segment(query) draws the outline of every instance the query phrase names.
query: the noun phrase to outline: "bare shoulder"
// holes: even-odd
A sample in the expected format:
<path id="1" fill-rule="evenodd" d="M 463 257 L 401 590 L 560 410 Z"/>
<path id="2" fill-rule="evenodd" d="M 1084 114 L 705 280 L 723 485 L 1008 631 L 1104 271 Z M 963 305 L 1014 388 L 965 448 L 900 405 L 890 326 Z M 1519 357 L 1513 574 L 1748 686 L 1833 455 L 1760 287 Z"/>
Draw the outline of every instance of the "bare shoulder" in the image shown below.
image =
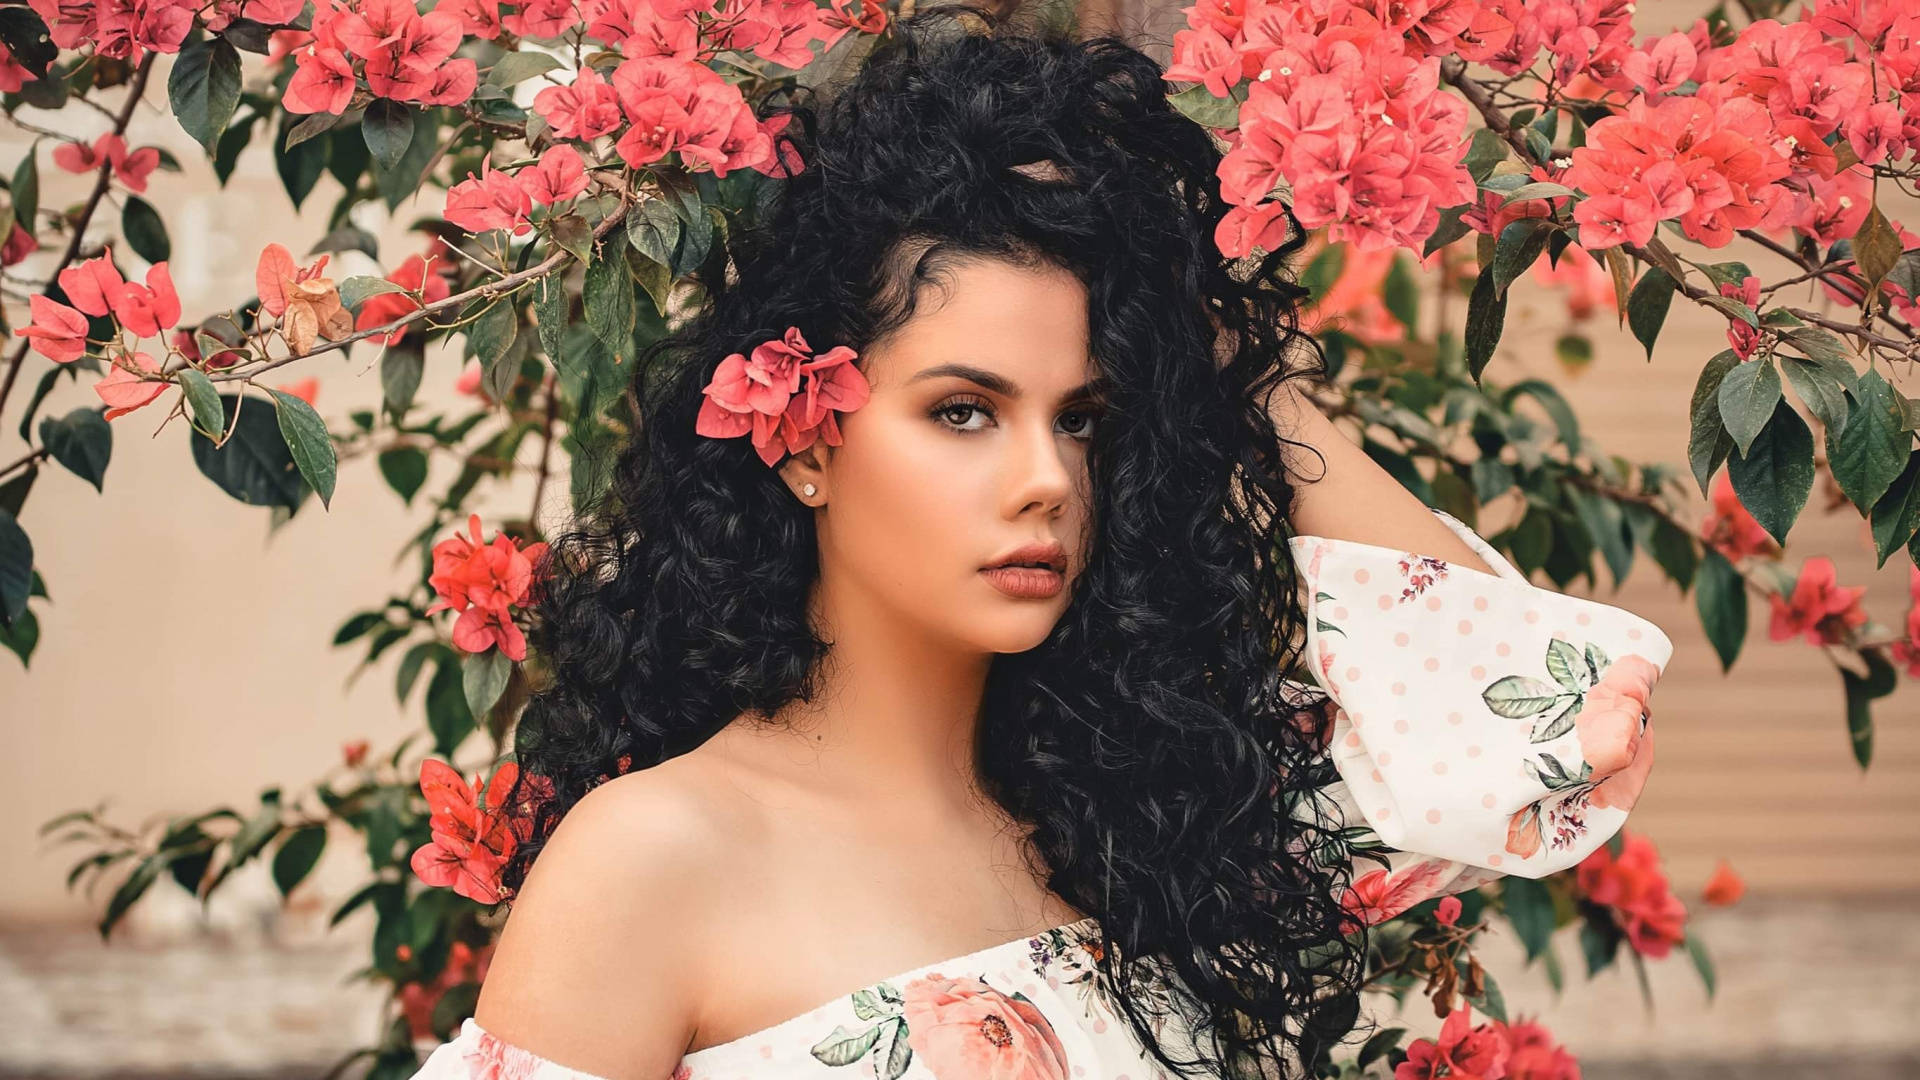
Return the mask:
<path id="1" fill-rule="evenodd" d="M 614 1080 L 668 1077 L 685 1053 L 700 1015 L 707 945 L 719 931 L 710 901 L 726 888 L 733 810 L 710 792 L 700 760 L 675 759 L 601 783 L 570 809 L 549 838 L 515 897 L 476 1006 L 475 1021 L 500 1039 L 570 1068 Z"/>

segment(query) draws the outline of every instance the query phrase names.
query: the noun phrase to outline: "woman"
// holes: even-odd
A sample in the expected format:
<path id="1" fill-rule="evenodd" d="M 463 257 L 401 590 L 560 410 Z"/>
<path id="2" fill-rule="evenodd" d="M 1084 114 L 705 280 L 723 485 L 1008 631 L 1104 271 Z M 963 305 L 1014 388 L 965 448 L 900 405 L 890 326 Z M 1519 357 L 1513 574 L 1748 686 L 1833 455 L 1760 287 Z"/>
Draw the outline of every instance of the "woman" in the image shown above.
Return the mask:
<path id="1" fill-rule="evenodd" d="M 763 226 L 733 240 L 736 277 L 709 275 L 710 305 L 642 363 L 635 397 L 646 420 L 617 461 L 611 499 L 554 542 L 533 636 L 555 677 L 529 702 L 515 739 L 522 784 L 549 784 L 503 880 L 515 899 L 473 1016 L 420 1070 L 423 1077 L 1139 1079 L 1164 1075 L 1297 1076 L 1354 1027 L 1368 924 L 1509 873 L 1535 877 L 1573 865 L 1618 829 L 1652 762 L 1644 698 L 1672 650 L 1659 628 L 1619 608 L 1534 587 L 1465 524 L 1427 508 L 1341 435 L 1293 385 L 1313 347 L 1295 328 L 1287 261 L 1302 241 L 1236 266 L 1217 255 L 1219 153 L 1205 131 L 1171 109 L 1155 62 L 1113 39 L 1078 44 L 921 13 L 824 104 L 797 104 L 789 134 L 801 162 Z"/>

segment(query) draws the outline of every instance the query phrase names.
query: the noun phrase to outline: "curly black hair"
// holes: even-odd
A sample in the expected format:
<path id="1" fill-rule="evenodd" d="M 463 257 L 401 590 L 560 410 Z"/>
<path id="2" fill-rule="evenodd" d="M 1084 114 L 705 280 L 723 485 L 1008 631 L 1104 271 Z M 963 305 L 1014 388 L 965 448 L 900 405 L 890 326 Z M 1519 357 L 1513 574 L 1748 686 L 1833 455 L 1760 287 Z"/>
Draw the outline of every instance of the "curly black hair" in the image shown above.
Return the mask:
<path id="1" fill-rule="evenodd" d="M 551 679 L 531 695 L 515 733 L 521 785 L 537 774 L 554 785 L 502 876 L 516 890 L 557 821 L 599 781 L 688 752 L 744 713 L 763 721 L 812 692 L 825 650 L 806 614 L 818 567 L 812 514 L 744 440 L 701 437 L 693 430 L 704 387 L 721 358 L 797 325 L 808 339 L 865 349 L 913 316 L 921 285 L 944 259 L 989 257 L 1067 269 L 1087 286 L 1091 349 L 1108 395 L 1087 455 L 1094 499 L 1085 565 L 1064 615 L 1040 647 L 995 657 L 982 707 L 977 756 L 981 787 L 1025 826 L 1051 889 L 1099 922 L 1098 984 L 1168 1070 L 1237 1078 L 1303 1075 L 1355 1026 L 1365 947 L 1337 904 L 1351 867 L 1310 855 L 1338 838 L 1320 813 L 1299 812 L 1325 778 L 1325 710 L 1300 710 L 1283 684 L 1305 638 L 1284 520 L 1293 490 L 1266 396 L 1284 379 L 1326 370 L 1317 345 L 1297 328 L 1290 258 L 1305 240 L 1296 220 L 1280 249 L 1228 261 L 1213 240 L 1224 213 L 1214 135 L 1170 106 L 1160 65 L 1121 38 L 1021 25 L 1021 18 L 950 5 L 900 19 L 843 85 L 802 90 L 773 109 L 793 117 L 780 139 L 800 160 L 755 226 L 729 237 L 730 266 L 700 273 L 705 299 L 682 325 L 644 350 L 631 390 L 640 421 L 618 453 L 607 493 L 554 538 L 532 608 L 531 640 Z M 1180 1011 L 1196 1055 L 1179 1059 L 1158 1035 L 1170 1006 Z"/>

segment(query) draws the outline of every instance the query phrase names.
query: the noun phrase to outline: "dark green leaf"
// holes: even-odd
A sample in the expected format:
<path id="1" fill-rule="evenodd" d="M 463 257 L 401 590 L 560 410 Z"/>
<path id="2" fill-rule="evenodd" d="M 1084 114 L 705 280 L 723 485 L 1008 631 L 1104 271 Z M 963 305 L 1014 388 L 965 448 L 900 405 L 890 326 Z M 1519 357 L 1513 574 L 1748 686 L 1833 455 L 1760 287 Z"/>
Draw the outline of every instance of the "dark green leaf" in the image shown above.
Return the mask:
<path id="1" fill-rule="evenodd" d="M 1741 651 L 1748 629 L 1748 599 L 1743 579 L 1735 568 L 1716 548 L 1705 547 L 1695 582 L 1695 604 L 1705 632 L 1725 671 L 1729 670 Z"/>
<path id="2" fill-rule="evenodd" d="M 42 419 L 39 430 L 40 439 L 53 458 L 74 473 L 93 484 L 97 491 L 103 491 L 104 473 L 110 461 L 113 442 L 111 426 L 99 407 L 81 406 L 60 418 L 47 417 Z"/>
<path id="3" fill-rule="evenodd" d="M 356 275 L 345 279 L 338 285 L 338 292 L 342 305 L 350 309 L 357 310 L 368 298 L 378 295 L 407 292 L 404 287 L 382 277 Z"/>
<path id="4" fill-rule="evenodd" d="M 1829 430 L 1837 432 L 1843 430 L 1849 413 L 1849 403 L 1846 394 L 1846 383 L 1834 377 L 1828 369 L 1812 361 L 1793 356 L 1779 355 L 1781 371 L 1811 412 Z"/>
<path id="5" fill-rule="evenodd" d="M 439 123 L 434 109 L 414 110 L 414 132 L 405 153 L 391 169 L 382 168 L 375 162 L 375 181 L 380 194 L 391 211 L 421 190 L 427 168 L 437 152 L 439 144 Z"/>
<path id="6" fill-rule="evenodd" d="M 1683 944 L 1693 965 L 1703 981 L 1709 1001 L 1713 1000 L 1717 987 L 1714 966 L 1696 932 L 1690 927 L 1683 938 Z"/>
<path id="7" fill-rule="evenodd" d="M 172 852 L 158 852 L 143 859 L 121 883 L 111 899 L 98 926 L 103 939 L 109 938 L 111 930 L 137 900 L 147 891 L 174 856 Z"/>
<path id="8" fill-rule="evenodd" d="M 192 425 L 208 438 L 217 439 L 224 433 L 222 426 L 224 418 L 220 397 L 212 381 L 197 369 L 186 367 L 179 372 L 179 379 L 189 408 Z"/>
<path id="9" fill-rule="evenodd" d="M 1464 213 L 1471 208 L 1471 203 L 1442 209 L 1437 227 L 1424 243 L 1422 253 L 1422 259 L 1461 238 L 1471 231 L 1471 227 L 1462 220 Z"/>
<path id="10" fill-rule="evenodd" d="M 222 37 L 209 37 L 184 43 L 175 59 L 169 76 L 168 95 L 173 112 L 183 128 L 212 155 L 240 100 L 242 85 L 241 61 L 234 46 Z"/>
<path id="11" fill-rule="evenodd" d="M 563 66 L 560 60 L 549 54 L 541 52 L 508 52 L 500 57 L 489 72 L 485 81 L 489 86 L 508 87 Z"/>
<path id="12" fill-rule="evenodd" d="M 1892 553 L 1908 544 L 1920 529 L 1920 449 L 1910 453 L 1906 466 L 1871 510 L 1871 527 L 1877 558 L 1876 566 L 1882 566 Z"/>
<path id="13" fill-rule="evenodd" d="M 222 395 L 223 427 L 235 429 L 225 444 L 219 447 L 196 429 L 190 432 L 190 445 L 198 468 L 230 495 L 245 504 L 294 508 L 299 504 L 304 490 L 298 468 L 287 447 L 275 417 L 260 400 L 253 400 L 251 408 L 240 407 L 237 395 Z"/>
<path id="14" fill-rule="evenodd" d="M 397 422 L 412 405 L 423 377 L 424 351 L 417 343 L 404 341 L 400 344 L 387 348 L 381 359 L 381 377 L 383 393 L 383 407 Z"/>
<path id="15" fill-rule="evenodd" d="M 1497 239 L 1492 267 L 1495 292 L 1502 298 L 1511 283 L 1538 259 L 1546 244 L 1547 239 L 1553 230 L 1546 218 L 1524 218 L 1505 225 Z"/>
<path id="16" fill-rule="evenodd" d="M 1309 262 L 1305 270 L 1299 275 L 1298 284 L 1307 289 L 1309 301 L 1316 301 L 1327 292 L 1338 278 L 1344 265 L 1346 246 L 1342 244 L 1326 246 Z"/>
<path id="17" fill-rule="evenodd" d="M 165 225 L 159 214 L 149 203 L 135 195 L 125 195 L 125 203 L 122 215 L 122 232 L 129 246 L 143 259 L 150 263 L 164 262 L 170 258 L 170 243 Z"/>
<path id="18" fill-rule="evenodd" d="M 10 511 L 0 508 L 0 619 L 15 620 L 25 611 L 32 581 L 34 555 L 31 540 Z"/>
<path id="19" fill-rule="evenodd" d="M 279 389 L 269 389 L 276 403 L 279 428 L 289 450 L 303 477 L 329 509 L 337 475 L 337 456 L 323 419 L 304 399 Z"/>
<path id="20" fill-rule="evenodd" d="M 1644 345 L 1649 360 L 1670 305 L 1675 285 L 1674 279 L 1659 267 L 1650 267 L 1633 288 L 1627 304 L 1627 317 L 1634 335 Z"/>
<path id="21" fill-rule="evenodd" d="M 497 646 L 484 652 L 467 655 L 462 665 L 463 689 L 469 711 L 474 717 L 485 717 L 498 700 L 508 683 L 512 672 L 513 663 Z"/>
<path id="22" fill-rule="evenodd" d="M 1509 156 L 1509 144 L 1492 130 L 1482 127 L 1474 129 L 1470 147 L 1462 162 L 1477 185 L 1484 183 L 1494 167 Z"/>
<path id="23" fill-rule="evenodd" d="M 1383 301 L 1388 310 L 1411 335 L 1417 332 L 1418 320 L 1418 289 L 1406 258 L 1396 253 L 1383 284 Z"/>
<path id="24" fill-rule="evenodd" d="M 301 123 L 294 119 L 295 114 L 284 114 L 275 145 L 276 170 L 295 208 L 299 208 L 311 191 L 326 168 L 330 145 L 327 140 L 309 139 L 288 146 L 289 137 Z"/>
<path id="25" fill-rule="evenodd" d="M 1719 413 L 1718 390 L 1726 374 L 1742 362 L 1729 348 L 1717 354 L 1704 365 L 1696 383 L 1690 406 L 1689 462 L 1702 494 L 1709 495 L 1711 476 L 1732 450 L 1733 438 L 1726 432 Z"/>
<path id="26" fill-rule="evenodd" d="M 1549 945 L 1557 920 L 1551 893 L 1541 880 L 1510 875 L 1499 880 L 1502 907 L 1525 951 L 1529 962 L 1545 952 Z"/>
<path id="27" fill-rule="evenodd" d="M 426 455 L 417 448 L 403 447 L 384 451 L 379 455 L 378 462 L 381 473 L 391 487 L 408 505 L 425 481 L 428 473 L 428 461 Z"/>
<path id="28" fill-rule="evenodd" d="M 595 334 L 618 359 L 633 355 L 633 328 L 636 312 L 633 280 L 628 276 L 624 255 L 620 248 L 609 243 L 587 267 L 583 292 L 586 321 Z"/>
<path id="29" fill-rule="evenodd" d="M 31 234 L 37 231 L 39 184 L 37 168 L 37 142 L 24 153 L 11 178 L 10 192 L 14 208 L 15 219 Z"/>
<path id="30" fill-rule="evenodd" d="M 505 298 L 496 302 L 470 325 L 469 338 L 475 353 L 483 368 L 482 383 L 488 395 L 496 401 L 505 400 L 519 372 L 519 355 L 512 348 L 517 335 L 517 318 L 514 298 Z"/>
<path id="31" fill-rule="evenodd" d="M 1492 269 L 1490 265 L 1481 271 L 1470 295 L 1464 339 L 1465 353 L 1470 377 L 1477 383 L 1490 360 L 1503 332 L 1506 298 L 1496 294 L 1492 278 Z"/>
<path id="32" fill-rule="evenodd" d="M 1782 400 L 1781 380 L 1770 359 L 1757 359 L 1738 364 L 1727 372 L 1718 389 L 1718 409 L 1721 420 L 1742 455 L 1750 454 L 1753 441 L 1774 416 L 1775 408 Z"/>
<path id="33" fill-rule="evenodd" d="M 565 273 L 555 272 L 538 279 L 533 285 L 536 328 L 542 349 L 556 368 L 564 373 L 562 347 L 565 338 L 571 305 L 565 282 Z"/>
<path id="34" fill-rule="evenodd" d="M 435 673 L 428 685 L 426 704 L 429 728 L 435 739 L 435 753 L 451 758 L 456 748 L 474 728 L 475 720 L 466 700 L 460 664 L 443 658 L 436 666 Z"/>
<path id="35" fill-rule="evenodd" d="M 1197 84 L 1167 96 L 1168 102 L 1184 115 L 1205 127 L 1217 129 L 1228 129 L 1237 127 L 1239 110 L 1241 102 L 1231 97 L 1223 98 L 1213 95 L 1204 84 Z"/>
<path id="36" fill-rule="evenodd" d="M 291 832 L 281 844 L 272 861 L 271 874 L 276 885 L 283 897 L 288 896 L 309 874 L 317 863 L 324 850 L 327 838 L 327 831 L 325 825 L 306 825 Z"/>
<path id="37" fill-rule="evenodd" d="M 384 170 L 394 170 L 405 154 L 415 134 L 414 110 L 402 103 L 388 98 L 376 97 L 367 107 L 361 121 L 362 137 L 375 162 Z"/>
<path id="38" fill-rule="evenodd" d="M 0 644 L 16 654 L 25 668 L 30 667 L 30 658 L 37 645 L 40 635 L 37 618 L 32 610 L 28 609 L 9 622 L 0 619 Z"/>
<path id="39" fill-rule="evenodd" d="M 1850 391 L 1854 402 L 1845 428 L 1836 436 L 1830 428 L 1826 440 L 1830 468 L 1843 493 L 1865 515 L 1906 466 L 1912 438 L 1903 430 L 1904 412 L 1898 394 L 1875 369 L 1870 368 L 1859 377 Z"/>
<path id="40" fill-rule="evenodd" d="M 1579 453 L 1581 444 L 1581 435 L 1577 418 L 1570 405 L 1555 387 L 1541 379 L 1525 379 L 1511 387 L 1502 395 L 1502 406 L 1510 408 L 1515 398 L 1524 395 L 1534 398 L 1554 421 L 1561 441 L 1573 453 Z"/>
<path id="41" fill-rule="evenodd" d="M 1750 454 L 1737 454 L 1728 460 L 1729 473 L 1736 493 L 1761 526 L 1778 542 L 1784 544 L 1786 535 L 1805 504 L 1814 480 L 1813 441 L 1807 425 L 1783 399 L 1777 400 L 1773 417 L 1753 443 Z"/>

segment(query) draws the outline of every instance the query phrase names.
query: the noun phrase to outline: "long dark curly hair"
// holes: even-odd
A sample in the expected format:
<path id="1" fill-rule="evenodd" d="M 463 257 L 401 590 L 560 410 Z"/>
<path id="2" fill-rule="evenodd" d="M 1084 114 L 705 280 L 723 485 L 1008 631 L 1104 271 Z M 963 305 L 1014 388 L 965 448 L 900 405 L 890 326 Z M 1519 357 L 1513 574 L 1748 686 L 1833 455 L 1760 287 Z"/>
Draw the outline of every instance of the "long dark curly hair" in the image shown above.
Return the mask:
<path id="1" fill-rule="evenodd" d="M 1298 709 L 1283 686 L 1304 638 L 1284 520 L 1292 489 L 1266 397 L 1283 379 L 1324 369 L 1317 346 L 1297 329 L 1290 258 L 1304 240 L 1295 220 L 1281 249 L 1227 261 L 1213 242 L 1223 214 L 1214 137 L 1170 105 L 1159 64 L 1116 36 L 1084 38 L 971 8 L 941 7 L 898 21 L 844 85 L 799 92 L 772 108 L 793 117 L 780 139 L 801 161 L 753 225 L 730 236 L 728 255 L 697 275 L 707 294 L 689 319 L 643 352 L 631 391 L 639 422 L 617 454 L 608 491 L 553 539 L 532 611 L 531 641 L 551 677 L 530 696 L 514 737 L 522 787 L 536 774 L 554 785 L 502 876 L 516 890 L 559 819 L 598 782 L 692 750 L 742 713 L 764 721 L 811 693 L 826 647 L 806 616 L 818 569 L 812 514 L 744 439 L 707 439 L 693 430 L 704 387 L 721 358 L 798 325 L 808 340 L 865 348 L 911 318 L 926 271 L 943 258 L 987 256 L 1068 269 L 1088 288 L 1091 350 L 1109 391 L 1087 457 L 1093 492 L 1089 545 L 1070 605 L 1043 645 L 993 660 L 976 747 L 982 786 L 1029 834 L 1049 888 L 1099 921 L 1098 984 L 1168 1070 L 1238 1078 L 1303 1075 L 1355 1026 L 1365 945 L 1337 904 L 1351 867 L 1313 855 L 1337 839 L 1320 814 L 1302 811 L 1326 777 L 1324 710 Z M 1193 1058 L 1157 1035 L 1177 1007 Z"/>

